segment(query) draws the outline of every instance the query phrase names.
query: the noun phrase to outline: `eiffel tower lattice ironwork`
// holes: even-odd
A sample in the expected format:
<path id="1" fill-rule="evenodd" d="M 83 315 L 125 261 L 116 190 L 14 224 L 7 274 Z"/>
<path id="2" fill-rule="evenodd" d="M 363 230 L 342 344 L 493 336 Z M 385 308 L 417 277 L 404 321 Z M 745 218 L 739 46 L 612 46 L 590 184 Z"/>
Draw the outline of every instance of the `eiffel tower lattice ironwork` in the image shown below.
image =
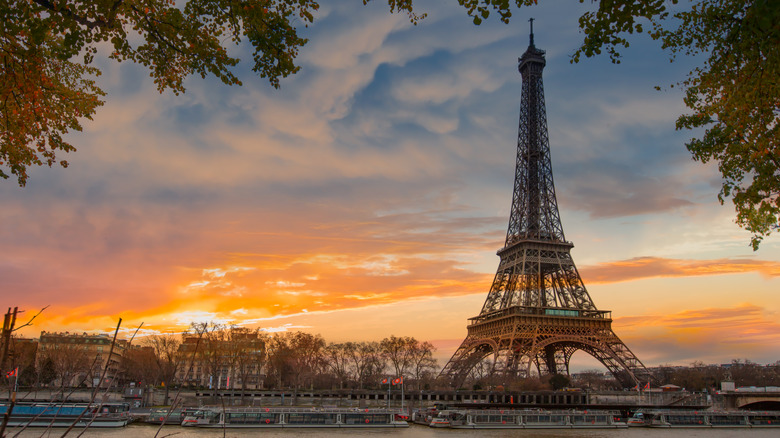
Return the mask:
<path id="1" fill-rule="evenodd" d="M 470 319 L 467 336 L 440 374 L 453 386 L 460 386 L 479 362 L 491 358 L 493 372 L 513 376 L 529 376 L 534 366 L 540 375 L 569 373 L 569 362 L 574 352 L 581 350 L 598 359 L 624 387 L 634 387 L 650 380 L 650 374 L 641 362 L 611 329 L 611 312 L 597 309 L 586 289 L 570 254 L 573 244 L 565 240 L 554 188 L 549 146 L 542 76 L 545 63 L 544 52 L 534 47 L 532 26 L 529 47 L 519 60 L 519 70 L 522 76 L 521 105 L 513 198 L 505 246 L 497 252 L 500 262 L 492 285 L 479 315 Z"/>

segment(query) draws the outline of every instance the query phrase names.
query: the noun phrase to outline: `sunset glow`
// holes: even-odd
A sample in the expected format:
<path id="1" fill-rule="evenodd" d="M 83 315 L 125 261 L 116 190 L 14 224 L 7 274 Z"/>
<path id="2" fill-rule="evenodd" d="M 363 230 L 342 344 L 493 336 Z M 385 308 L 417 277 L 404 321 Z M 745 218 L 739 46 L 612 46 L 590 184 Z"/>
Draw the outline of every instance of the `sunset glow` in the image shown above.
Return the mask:
<path id="1" fill-rule="evenodd" d="M 20 321 L 49 306 L 22 334 L 35 337 L 42 331 L 111 332 L 122 317 L 122 335 L 159 333 L 186 330 L 192 322 L 209 321 L 263 328 L 269 332 L 300 330 L 322 334 L 327 341 L 376 340 L 395 334 L 434 342 L 441 365 L 465 337 L 467 318 L 477 315 L 494 276 L 505 234 L 511 201 L 521 80 L 515 63 L 528 43 L 527 19 L 534 15 L 536 46 L 548 51 L 544 80 L 553 171 L 566 239 L 574 242 L 573 259 L 597 308 L 612 311 L 614 331 L 646 365 L 728 362 L 738 357 L 764 363 L 780 360 L 780 237 L 772 235 L 753 253 L 748 233 L 734 225 L 731 204 L 718 204 L 719 176 L 717 168 L 692 161 L 684 145 L 691 133 L 675 131 L 674 120 L 684 109 L 678 88 L 658 92 L 652 87 L 683 80 L 693 61 L 672 62 L 647 38 L 636 37 L 620 66 L 600 57 L 571 64 L 568 58 L 581 41 L 576 20 L 587 5 L 550 3 L 522 10 L 508 27 L 494 19 L 475 27 L 461 6 L 423 0 L 418 8 L 429 16 L 414 27 L 404 15 L 390 15 L 382 3 L 323 4 L 314 25 L 302 31 L 312 41 L 300 52 L 301 71 L 276 90 L 242 65 L 243 87 L 228 87 L 213 78 L 190 77 L 185 95 L 159 94 L 143 67 L 99 59 L 107 102 L 81 132 L 69 137 L 79 150 L 68 155 L 69 168 L 33 168 L 27 187 L 19 188 L 13 180 L 0 181 L 0 292 L 5 306 L 26 310 Z"/>

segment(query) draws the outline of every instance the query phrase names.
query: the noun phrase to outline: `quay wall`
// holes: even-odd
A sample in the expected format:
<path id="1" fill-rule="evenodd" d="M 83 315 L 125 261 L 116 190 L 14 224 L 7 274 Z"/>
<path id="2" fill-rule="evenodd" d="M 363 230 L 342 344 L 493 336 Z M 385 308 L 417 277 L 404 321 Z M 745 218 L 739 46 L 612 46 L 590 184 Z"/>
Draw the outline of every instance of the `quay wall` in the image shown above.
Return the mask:
<path id="1" fill-rule="evenodd" d="M 690 393 L 685 391 L 663 392 L 606 391 L 602 392 L 582 391 L 536 391 L 528 392 L 502 391 L 417 391 L 383 390 L 335 390 L 331 391 L 283 390 L 248 390 L 243 393 L 239 390 L 181 390 L 180 397 L 186 406 L 197 406 L 219 404 L 230 406 L 307 406 L 330 407 L 399 407 L 426 408 L 438 404 L 453 406 L 501 405 L 505 407 L 550 409 L 555 408 L 573 408 L 587 406 L 664 406 L 673 407 L 698 406 L 718 406 L 719 399 L 703 393 Z M 158 388 L 133 388 L 121 392 L 116 391 L 99 394 L 98 401 L 127 401 L 134 407 L 163 406 L 165 390 Z M 89 401 L 92 392 L 86 390 L 72 392 L 42 391 L 18 392 L 17 400 L 36 401 L 64 400 L 75 401 Z M 173 399 L 178 390 L 169 389 L 169 404 Z"/>

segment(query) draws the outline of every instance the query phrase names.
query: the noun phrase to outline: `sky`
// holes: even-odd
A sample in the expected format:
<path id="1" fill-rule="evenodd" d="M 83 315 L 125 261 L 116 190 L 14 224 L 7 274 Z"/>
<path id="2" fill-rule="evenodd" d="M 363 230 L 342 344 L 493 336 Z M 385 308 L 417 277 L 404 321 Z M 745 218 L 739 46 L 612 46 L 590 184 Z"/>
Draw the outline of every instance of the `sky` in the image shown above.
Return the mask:
<path id="1" fill-rule="evenodd" d="M 604 56 L 569 62 L 582 39 L 576 19 L 592 5 L 552 1 L 515 11 L 508 26 L 492 16 L 478 27 L 455 2 L 428 0 L 414 3 L 428 17 L 413 26 L 404 14 L 389 14 L 386 2 L 323 2 L 313 25 L 300 31 L 311 41 L 298 54 L 299 74 L 283 79 L 279 90 L 253 74 L 247 61 L 236 70 L 245 85 L 231 88 L 212 78 L 189 77 L 185 94 L 159 93 L 147 71 L 136 65 L 98 58 L 106 103 L 80 132 L 67 137 L 79 150 L 66 155 L 69 168 L 32 168 L 27 186 L 20 189 L 13 179 L 0 181 L 0 296 L 5 307 L 20 307 L 22 323 L 48 306 L 21 334 L 37 338 L 41 331 L 112 332 L 122 318 L 122 335 L 180 332 L 196 321 L 259 327 L 270 332 L 299 330 L 320 334 L 329 342 L 380 340 L 393 334 L 433 342 L 442 366 L 466 335 L 467 318 L 478 315 L 499 262 L 511 205 L 521 84 L 516 62 L 528 45 L 528 19 L 534 17 L 535 46 L 546 51 L 544 85 L 554 179 L 566 239 L 575 243 L 571 254 L 597 308 L 612 311 L 614 331 L 648 367 L 662 364 L 725 363 L 738 358 L 766 364 L 780 360 L 780 236 L 770 236 L 756 253 L 749 247 L 749 233 L 735 226 L 732 204 L 719 205 L 720 176 L 716 164 L 694 162 L 684 145 L 697 132 L 675 131 L 675 118 L 685 111 L 678 83 L 699 60 L 687 58 L 674 61 L 647 37 L 635 36 L 618 66 Z M 600 367 L 583 353 L 574 354 L 572 370 Z M 241 45 L 232 52 L 251 61 L 250 49 Z"/>

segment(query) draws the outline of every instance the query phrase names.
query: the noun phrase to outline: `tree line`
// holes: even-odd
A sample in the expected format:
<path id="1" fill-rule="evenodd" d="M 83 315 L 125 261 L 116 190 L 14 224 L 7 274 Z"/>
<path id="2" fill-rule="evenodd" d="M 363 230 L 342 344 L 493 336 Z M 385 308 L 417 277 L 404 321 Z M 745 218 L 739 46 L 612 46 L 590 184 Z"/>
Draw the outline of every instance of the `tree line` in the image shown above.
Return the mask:
<path id="1" fill-rule="evenodd" d="M 298 331 L 290 332 L 268 333 L 260 329 L 212 324 L 192 325 L 191 330 L 180 334 L 162 334 L 147 336 L 126 347 L 121 357 L 115 357 L 115 364 L 109 367 L 113 372 L 111 384 L 125 386 L 133 382 L 142 386 L 164 387 L 166 391 L 173 386 L 227 388 L 245 391 L 249 389 L 381 389 L 383 379 L 402 378 L 408 389 L 423 389 L 430 387 L 438 371 L 437 360 L 432 356 L 436 349 L 431 343 L 406 336 L 391 336 L 378 341 L 342 342 L 328 342 L 320 335 Z M 21 366 L 20 384 L 26 386 L 44 386 L 63 389 L 72 386 L 92 386 L 100 361 L 94 352 L 73 344 L 63 344 L 38 351 L 37 359 Z"/>
<path id="2" fill-rule="evenodd" d="M 780 361 L 765 366 L 746 359 L 734 359 L 728 364 L 706 364 L 701 361 L 695 361 L 687 366 L 677 366 L 665 364 L 650 369 L 657 381 L 663 384 L 671 384 L 690 391 L 704 391 L 713 392 L 721 389 L 721 383 L 725 381 L 734 382 L 736 387 L 765 386 L 780 386 Z M 612 389 L 614 380 L 598 370 L 588 370 L 583 372 L 575 374 L 572 379 L 572 385 L 585 389 L 601 390 Z"/>
<path id="3" fill-rule="evenodd" d="M 164 388 L 167 403 L 169 388 L 176 387 L 230 389 L 244 391 L 257 389 L 326 390 L 375 390 L 384 388 L 400 377 L 408 390 L 442 389 L 436 381 L 439 365 L 433 355 L 436 350 L 432 343 L 409 337 L 390 336 L 379 341 L 328 342 L 320 335 L 297 331 L 269 333 L 261 329 L 210 324 L 192 324 L 191 329 L 183 333 L 146 336 L 124 346 L 122 354 L 114 354 L 108 366 L 110 380 L 102 382 L 101 386 L 125 387 L 132 382 L 143 387 L 152 386 Z M 13 363 L 18 370 L 19 385 L 28 388 L 44 387 L 65 392 L 74 387 L 92 387 L 104 368 L 108 346 L 95 351 L 74 343 L 61 343 L 34 350 L 31 342 L 14 341 Z M 699 361 L 687 366 L 662 365 L 650 369 L 659 384 L 671 384 L 693 391 L 719 390 L 722 381 L 732 381 L 737 386 L 780 386 L 780 361 L 765 366 L 748 360 L 735 359 L 727 365 L 707 365 Z M 569 375 L 534 376 L 509 378 L 491 368 L 489 359 L 473 367 L 463 389 L 551 390 L 573 387 L 588 390 L 621 389 L 616 380 L 603 370 L 589 370 Z"/>

